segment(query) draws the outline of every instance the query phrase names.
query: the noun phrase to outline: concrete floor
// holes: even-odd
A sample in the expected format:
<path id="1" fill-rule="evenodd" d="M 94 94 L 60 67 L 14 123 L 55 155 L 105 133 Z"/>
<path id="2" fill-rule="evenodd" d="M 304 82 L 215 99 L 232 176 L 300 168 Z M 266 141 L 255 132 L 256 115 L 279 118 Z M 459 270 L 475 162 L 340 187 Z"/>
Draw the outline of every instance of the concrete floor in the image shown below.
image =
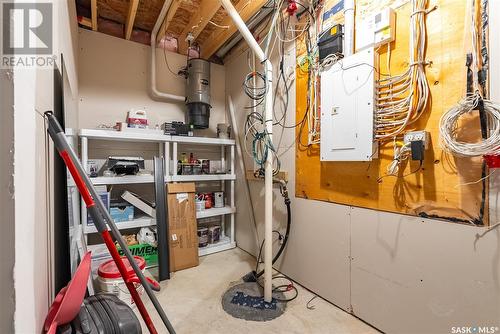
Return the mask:
<path id="1" fill-rule="evenodd" d="M 299 291 L 298 298 L 288 303 L 285 313 L 280 317 L 274 320 L 266 322 L 252 322 L 234 318 L 224 312 L 221 305 L 221 297 L 228 287 L 240 281 L 241 276 L 250 271 L 255 265 L 255 259 L 247 253 L 238 249 L 231 250 L 199 258 L 201 264 L 197 267 L 173 273 L 171 280 L 162 283 L 161 292 L 157 295 L 175 329 L 178 334 L 197 333 L 228 333 L 232 334 L 245 333 L 313 333 L 366 334 L 379 332 L 351 315 L 318 297 L 310 303 L 315 306 L 314 310 L 307 309 L 306 304 L 315 295 L 296 284 Z M 160 333 L 166 333 L 166 330 L 146 295 L 144 299 L 147 307 Z"/>

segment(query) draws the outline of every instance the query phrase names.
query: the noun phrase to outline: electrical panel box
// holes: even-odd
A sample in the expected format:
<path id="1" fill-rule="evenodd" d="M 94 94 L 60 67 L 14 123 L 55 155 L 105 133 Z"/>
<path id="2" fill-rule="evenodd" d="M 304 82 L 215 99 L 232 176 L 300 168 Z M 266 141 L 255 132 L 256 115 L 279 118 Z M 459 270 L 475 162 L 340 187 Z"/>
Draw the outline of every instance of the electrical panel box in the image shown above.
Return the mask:
<path id="1" fill-rule="evenodd" d="M 375 55 L 373 47 L 344 58 L 325 71 L 321 72 L 321 132 L 320 153 L 321 161 L 370 161 L 376 156 L 377 146 L 374 140 L 374 97 Z"/>
<path id="2" fill-rule="evenodd" d="M 395 12 L 391 7 L 386 7 L 378 12 L 361 19 L 356 29 L 356 52 L 370 46 L 377 46 L 394 41 L 395 37 L 395 29 L 396 21 Z"/>

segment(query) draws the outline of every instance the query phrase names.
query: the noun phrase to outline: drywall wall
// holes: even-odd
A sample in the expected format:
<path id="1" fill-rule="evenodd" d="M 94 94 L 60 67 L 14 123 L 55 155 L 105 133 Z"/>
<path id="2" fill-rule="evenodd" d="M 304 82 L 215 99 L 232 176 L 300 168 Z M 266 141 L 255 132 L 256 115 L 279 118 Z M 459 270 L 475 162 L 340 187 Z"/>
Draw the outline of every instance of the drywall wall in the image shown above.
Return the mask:
<path id="1" fill-rule="evenodd" d="M 295 197 L 295 152 L 287 152 L 282 157 L 282 169 L 289 171 L 290 183 L 289 191 L 292 198 L 292 227 L 289 244 L 277 268 L 309 289 L 347 311 L 352 312 L 363 320 L 387 333 L 450 333 L 452 326 L 499 326 L 500 304 L 500 230 L 495 230 L 476 240 L 476 234 L 484 233 L 485 229 L 434 220 L 425 220 L 404 215 L 354 208 L 350 206 L 304 199 Z M 258 251 L 253 224 L 244 191 L 241 171 L 237 170 L 239 176 L 237 184 L 237 198 L 236 237 L 238 246 L 255 255 Z M 240 87 L 240 83 L 249 71 L 246 52 L 226 64 L 226 90 L 233 98 L 237 107 L 239 127 L 243 128 L 244 107 L 250 104 Z M 263 234 L 263 190 L 261 184 L 251 183 L 251 193 L 257 216 L 257 228 L 261 241 Z M 275 191 L 275 227 L 283 216 L 284 210 L 279 193 Z M 287 124 L 295 124 L 295 90 L 293 86 L 290 93 L 292 102 L 289 107 Z M 287 131 L 283 142 L 293 142 L 295 133 Z M 498 212 L 498 205 L 492 203 L 491 212 Z M 247 165 L 252 165 L 252 158 L 246 157 Z M 286 68 L 293 63 L 294 59 L 288 59 Z M 281 133 L 276 126 L 273 133 Z M 290 48 L 286 54 L 294 52 Z M 277 64 L 273 56 L 273 65 Z"/>
<path id="2" fill-rule="evenodd" d="M 184 121 L 185 105 L 153 101 L 149 95 L 149 77 L 150 47 L 137 43 L 80 28 L 79 33 L 79 90 L 80 94 L 79 109 L 79 128 L 94 128 L 100 125 L 114 126 L 116 122 L 125 122 L 127 110 L 146 108 L 148 115 L 150 126 L 160 125 L 167 121 L 177 120 Z M 185 80 L 181 77 L 172 74 L 170 70 L 175 73 L 185 65 L 187 57 L 157 49 L 157 66 L 158 90 L 178 95 L 184 95 Z M 212 107 L 210 121 L 210 132 L 214 134 L 217 123 L 225 122 L 225 68 L 219 65 L 211 64 L 211 99 Z M 168 61 L 169 69 L 165 61 L 165 57 Z"/>
<path id="3" fill-rule="evenodd" d="M 5 70 L 0 70 L 0 172 L 0 208 L 3 240 L 0 244 L 0 263 L 2 263 L 2 270 L 0 270 L 0 295 L 4 298 L 0 308 L 0 333 L 10 333 L 14 332 L 14 322 L 15 300 L 13 271 L 14 267 L 15 252 L 14 199 L 12 195 L 13 189 L 14 158 L 13 154 L 14 144 L 14 121 L 13 114 L 14 94 L 12 72 Z"/>
<path id="4" fill-rule="evenodd" d="M 16 333 L 36 333 L 41 332 L 44 319 L 53 296 L 53 269 L 51 242 L 53 209 L 50 205 L 53 196 L 52 187 L 52 170 L 50 164 L 53 158 L 53 149 L 47 137 L 44 120 L 41 115 L 44 111 L 53 109 L 53 69 L 35 69 L 15 68 L 13 72 L 14 84 L 14 131 L 15 135 L 14 158 L 15 163 L 13 188 L 15 204 L 15 267 L 14 271 L 16 302 L 14 326 Z M 77 88 L 75 49 L 76 44 L 76 13 L 74 1 L 54 1 L 54 52 L 59 68 L 61 68 L 60 55 L 64 55 L 65 67 L 68 72 L 68 95 L 73 97 L 78 96 Z M 77 110 L 66 110 L 76 115 Z"/>
<path id="5" fill-rule="evenodd" d="M 374 211 L 365 209 L 353 208 L 350 215 L 351 235 L 351 302 L 353 313 L 374 326 L 388 333 L 451 333 L 453 327 L 471 326 L 486 327 L 499 327 L 500 315 L 500 230 L 493 231 L 481 237 L 476 236 L 484 231 L 475 227 Z"/>

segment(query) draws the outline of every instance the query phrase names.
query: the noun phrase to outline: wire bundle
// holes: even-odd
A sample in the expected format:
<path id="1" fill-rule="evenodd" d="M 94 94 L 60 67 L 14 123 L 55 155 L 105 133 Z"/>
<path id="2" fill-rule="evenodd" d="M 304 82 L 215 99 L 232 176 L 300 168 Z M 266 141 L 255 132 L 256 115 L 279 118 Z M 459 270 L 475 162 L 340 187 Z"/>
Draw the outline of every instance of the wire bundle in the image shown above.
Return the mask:
<path id="1" fill-rule="evenodd" d="M 420 117 L 427 107 L 429 98 L 429 87 L 425 72 L 425 67 L 427 63 L 425 60 L 426 38 L 427 39 L 425 19 L 425 15 L 431 11 L 426 9 L 427 4 L 427 0 L 412 0 L 412 9 L 410 29 L 410 61 L 407 69 L 404 73 L 379 80 L 376 87 L 377 89 L 376 106 L 377 110 L 376 119 L 376 139 L 382 141 L 396 136 L 404 131 L 407 126 L 413 123 Z M 390 50 L 389 44 L 387 49 Z"/>
<path id="2" fill-rule="evenodd" d="M 268 89 L 267 84 L 266 78 L 263 74 L 259 72 L 253 71 L 248 74 L 245 78 L 243 83 L 243 87 L 245 94 L 257 103 L 257 106 L 262 104 L 264 100 Z M 255 79 L 260 79 L 261 83 L 257 85 L 257 80 Z"/>
<path id="3" fill-rule="evenodd" d="M 399 168 L 402 163 L 403 162 L 408 159 L 409 155 L 410 157 L 411 149 L 410 144 L 402 144 L 404 145 L 398 147 L 395 142 L 394 153 L 394 157 L 392 162 L 388 165 L 387 170 L 387 174 L 385 175 L 392 176 L 397 176 L 399 172 Z"/>
<path id="4" fill-rule="evenodd" d="M 267 132 L 265 128 L 265 122 L 262 114 L 257 112 L 251 112 L 247 117 L 245 124 L 245 143 L 249 142 L 249 137 L 253 138 L 251 139 L 252 154 L 248 152 L 248 145 L 245 145 L 245 150 L 248 155 L 252 157 L 257 165 L 262 173 L 265 169 L 265 163 L 269 154 L 273 155 L 273 175 L 277 175 L 280 170 L 281 163 L 277 154 L 276 150 L 270 140 Z"/>
<path id="5" fill-rule="evenodd" d="M 471 12 L 471 32 L 472 60 L 471 69 L 473 73 L 472 87 L 473 93 L 469 94 L 456 105 L 441 116 L 440 123 L 440 141 L 442 148 L 456 155 L 470 157 L 486 155 L 500 155 L 500 104 L 483 98 L 481 91 L 485 91 L 485 87 L 480 86 L 477 74 L 479 73 L 478 66 L 479 53 L 478 48 L 478 32 L 476 18 L 475 1 L 473 0 Z M 489 135 L 478 142 L 465 142 L 458 139 L 459 126 L 458 123 L 461 116 L 470 113 L 478 108 L 481 104 L 484 109 L 484 113 L 487 120 Z"/>
<path id="6" fill-rule="evenodd" d="M 489 121 L 489 134 L 488 138 L 482 140 L 474 143 L 461 141 L 457 138 L 459 128 L 458 123 L 461 116 L 470 113 L 477 108 L 482 96 L 477 93 L 473 95 L 470 95 L 463 99 L 456 105 L 442 115 L 440 122 L 440 126 L 441 146 L 446 150 L 457 155 L 462 156 L 470 157 L 486 155 L 500 155 L 500 104 L 487 100 L 483 100 L 485 113 Z"/>
<path id="7" fill-rule="evenodd" d="M 308 19 L 306 23 L 293 24 L 290 16 L 285 14 L 283 10 L 286 1 L 280 0 L 273 4 L 274 11 L 269 17 L 263 29 L 270 27 L 268 32 L 260 38 L 261 43 L 266 43 L 266 56 L 270 57 L 276 45 L 280 60 L 273 87 L 267 87 L 266 74 L 257 71 L 249 64 L 251 72 L 246 76 L 243 82 L 243 88 L 247 96 L 252 100 L 252 104 L 245 109 L 253 109 L 247 116 L 245 124 L 245 151 L 255 162 L 263 172 L 266 159 L 269 154 L 273 154 L 273 174 L 278 174 L 280 167 L 280 157 L 295 145 L 295 141 L 285 147 L 281 147 L 285 130 L 300 127 L 298 139 L 306 122 L 308 111 L 301 121 L 296 124 L 287 124 L 287 115 L 290 97 L 289 92 L 294 76 L 293 66 L 290 71 L 285 68 L 285 43 L 293 42 L 306 33 L 306 40 L 310 41 L 309 30 L 314 19 L 314 10 L 310 11 L 305 5 L 297 2 L 297 4 L 305 9 L 301 14 L 307 15 Z M 264 109 L 266 94 L 269 89 L 274 89 L 273 96 L 273 125 L 281 126 L 281 131 L 278 135 L 277 144 L 273 145 L 269 139 L 266 129 L 266 121 L 264 115 Z M 270 34 L 274 29 L 275 35 Z"/>

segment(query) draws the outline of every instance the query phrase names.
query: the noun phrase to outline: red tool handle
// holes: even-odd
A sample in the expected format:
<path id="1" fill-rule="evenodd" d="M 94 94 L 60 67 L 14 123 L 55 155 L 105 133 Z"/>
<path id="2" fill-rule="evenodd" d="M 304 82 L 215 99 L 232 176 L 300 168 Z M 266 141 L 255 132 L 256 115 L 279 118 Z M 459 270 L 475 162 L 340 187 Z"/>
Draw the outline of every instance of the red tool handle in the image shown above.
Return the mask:
<path id="1" fill-rule="evenodd" d="M 161 288 L 159 284 L 156 280 L 151 279 L 150 277 L 146 277 L 146 280 L 151 284 L 149 284 L 153 290 L 159 292 Z M 137 283 L 139 284 L 141 283 L 138 277 L 136 276 L 132 276 L 129 281 L 133 283 Z"/>

